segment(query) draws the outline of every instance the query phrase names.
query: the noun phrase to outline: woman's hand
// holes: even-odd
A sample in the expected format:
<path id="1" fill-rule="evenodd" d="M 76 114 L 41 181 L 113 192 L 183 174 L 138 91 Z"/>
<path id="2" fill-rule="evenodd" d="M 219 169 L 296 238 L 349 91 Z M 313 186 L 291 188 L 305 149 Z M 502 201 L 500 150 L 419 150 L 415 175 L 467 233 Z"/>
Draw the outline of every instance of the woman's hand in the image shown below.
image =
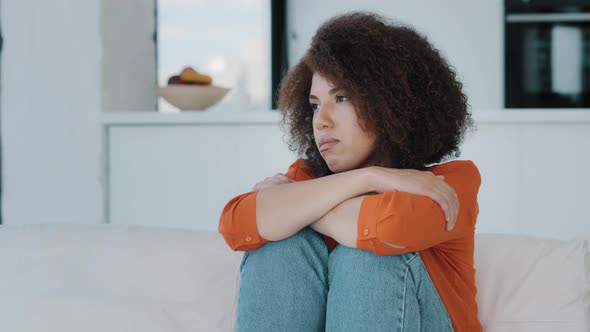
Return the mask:
<path id="1" fill-rule="evenodd" d="M 446 229 L 451 230 L 454 226 L 458 215 L 459 207 L 459 202 L 458 197 L 454 189 L 444 181 L 444 176 L 440 175 L 438 176 L 428 171 L 421 171 L 410 169 L 397 169 L 374 166 L 367 168 L 371 174 L 372 184 L 373 190 L 378 193 L 390 192 L 395 190 L 428 197 L 437 203 L 442 209 L 447 222 Z"/>
<path id="2" fill-rule="evenodd" d="M 265 178 L 265 179 L 257 183 L 251 190 L 251 191 L 256 192 L 260 191 L 260 190 L 278 185 L 295 182 L 283 174 L 282 173 L 278 173 L 274 175 L 275 176 Z"/>

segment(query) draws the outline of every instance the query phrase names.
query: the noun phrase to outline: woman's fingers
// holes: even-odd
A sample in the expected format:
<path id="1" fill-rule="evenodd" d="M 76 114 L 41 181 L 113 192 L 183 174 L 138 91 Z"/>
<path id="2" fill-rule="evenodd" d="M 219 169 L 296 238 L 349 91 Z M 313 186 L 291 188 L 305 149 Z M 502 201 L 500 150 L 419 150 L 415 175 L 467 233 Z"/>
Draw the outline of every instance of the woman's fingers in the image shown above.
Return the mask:
<path id="1" fill-rule="evenodd" d="M 372 174 L 382 175 L 383 180 L 378 182 L 376 191 L 380 193 L 394 190 L 427 196 L 437 203 L 441 208 L 445 218 L 446 223 L 445 228 L 449 232 L 455 225 L 458 217 L 459 209 L 459 200 L 456 192 L 449 184 L 444 181 L 445 175 L 437 175 L 429 171 L 421 171 L 409 169 L 398 169 L 377 167 L 372 169 L 380 171 Z"/>
<path id="2" fill-rule="evenodd" d="M 278 173 L 273 176 L 266 179 L 274 183 L 286 183 L 293 182 L 290 178 L 285 175 L 281 173 Z"/>
<path id="3" fill-rule="evenodd" d="M 441 180 L 441 187 L 445 194 L 445 199 L 447 200 L 447 204 L 449 204 L 449 218 L 447 221 L 447 225 L 446 229 L 451 230 L 454 226 L 456 222 L 458 217 L 459 207 L 459 202 L 458 197 L 456 191 L 447 183 Z"/>
<path id="4" fill-rule="evenodd" d="M 445 217 L 446 223 L 446 229 L 448 226 L 453 217 L 452 206 L 451 202 L 448 198 L 448 194 L 445 192 L 443 188 L 436 186 L 432 188 L 434 198 L 433 199 L 441 208 Z"/>
<path id="5" fill-rule="evenodd" d="M 445 182 L 440 180 L 435 182 L 431 187 L 436 196 L 435 200 L 441 207 L 445 216 L 446 222 L 446 227 L 445 227 L 447 231 L 451 230 L 454 226 L 458 217 L 459 205 L 458 197 L 456 193 L 452 187 Z"/>
<path id="6" fill-rule="evenodd" d="M 251 190 L 252 191 L 259 191 L 266 188 L 281 184 L 282 184 L 293 182 L 295 182 L 285 175 L 281 173 L 278 173 L 273 176 L 269 177 L 268 177 L 261 181 L 256 184 Z"/>

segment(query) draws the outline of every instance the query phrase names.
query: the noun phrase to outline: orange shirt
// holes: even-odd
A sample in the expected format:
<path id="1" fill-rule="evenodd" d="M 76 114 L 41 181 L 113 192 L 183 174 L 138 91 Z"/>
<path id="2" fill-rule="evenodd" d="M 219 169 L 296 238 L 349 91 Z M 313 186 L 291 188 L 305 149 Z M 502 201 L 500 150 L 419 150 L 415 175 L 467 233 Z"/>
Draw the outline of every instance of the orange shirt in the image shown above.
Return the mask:
<path id="1" fill-rule="evenodd" d="M 448 312 L 455 331 L 482 331 L 482 327 L 478 319 L 478 309 L 476 301 L 476 293 L 474 261 L 474 241 L 475 225 L 479 210 L 477 199 L 477 195 L 481 181 L 479 171 L 473 162 L 457 160 L 434 166 L 428 169 L 436 175 L 444 175 L 445 181 L 456 190 L 460 203 L 460 209 L 455 227 L 450 231 L 445 231 L 446 221 L 441 208 L 432 200 L 427 197 L 396 191 L 366 196 L 362 201 L 358 219 L 357 248 L 371 251 L 377 255 L 396 255 L 412 252 L 419 252 L 426 268 Z M 254 250 L 269 241 L 260 236 L 256 224 L 256 192 L 250 192 L 233 198 L 225 207 L 220 218 L 219 231 L 232 249 L 245 251 Z M 290 166 L 286 176 L 295 181 L 302 181 L 312 179 L 307 165 L 303 159 L 299 159 Z M 331 251 L 337 245 L 336 241 L 324 235 L 325 241 Z M 382 241 L 406 248 L 400 249 L 386 245 Z"/>

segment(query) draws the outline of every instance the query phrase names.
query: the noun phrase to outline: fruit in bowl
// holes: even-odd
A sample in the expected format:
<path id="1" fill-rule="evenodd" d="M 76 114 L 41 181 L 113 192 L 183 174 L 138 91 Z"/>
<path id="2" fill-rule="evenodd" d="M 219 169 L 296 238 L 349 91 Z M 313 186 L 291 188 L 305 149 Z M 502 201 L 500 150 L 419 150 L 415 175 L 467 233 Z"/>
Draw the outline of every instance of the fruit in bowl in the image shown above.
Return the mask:
<path id="1" fill-rule="evenodd" d="M 168 83 L 170 85 L 175 84 L 196 85 L 194 84 L 201 85 L 212 85 L 212 78 L 208 75 L 200 73 L 195 70 L 191 67 L 185 67 L 182 71 L 180 75 L 174 75 L 169 78 Z"/>
<path id="2" fill-rule="evenodd" d="M 208 75 L 198 72 L 190 67 L 185 67 L 179 75 L 173 75 L 168 80 L 168 86 L 162 87 L 156 87 L 156 93 L 174 106 L 182 110 L 203 110 L 213 105 L 223 98 L 230 89 L 225 87 L 215 86 L 212 83 L 212 78 Z"/>

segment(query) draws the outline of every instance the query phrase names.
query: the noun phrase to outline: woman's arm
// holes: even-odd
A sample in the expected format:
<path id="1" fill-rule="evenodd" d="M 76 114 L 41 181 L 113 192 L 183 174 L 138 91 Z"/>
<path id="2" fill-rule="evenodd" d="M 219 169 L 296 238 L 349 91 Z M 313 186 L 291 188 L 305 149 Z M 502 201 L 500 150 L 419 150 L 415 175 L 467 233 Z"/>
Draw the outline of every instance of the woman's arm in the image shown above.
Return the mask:
<path id="1" fill-rule="evenodd" d="M 347 199 L 361 195 L 369 191 L 366 169 L 350 171 L 315 179 L 311 175 L 305 161 L 300 159 L 291 165 L 285 175 L 278 173 L 259 182 L 247 193 L 238 196 L 230 200 L 224 207 L 220 217 L 218 230 L 230 247 L 234 250 L 248 251 L 257 249 L 269 241 L 277 241 L 287 238 L 320 218 L 335 206 Z"/>
<path id="2" fill-rule="evenodd" d="M 420 195 L 397 191 L 376 195 L 361 196 L 344 201 L 326 214 L 310 227 L 321 233 L 331 237 L 339 243 L 345 246 L 373 251 L 377 255 L 401 254 L 412 251 L 418 251 L 444 242 L 462 237 L 472 233 L 478 211 L 477 194 L 481 180 L 477 167 L 469 160 L 448 163 L 434 172 L 444 174 L 445 178 L 457 194 L 460 208 L 456 213 L 452 212 L 451 215 L 456 215 L 456 227 L 445 227 L 449 222 L 440 206 L 430 198 Z"/>
<path id="3" fill-rule="evenodd" d="M 380 192 L 396 190 L 428 196 L 434 200 L 440 205 L 450 225 L 455 223 L 458 202 L 456 194 L 450 186 L 442 180 L 442 176 L 437 176 L 430 172 L 411 170 L 390 169 L 379 167 L 369 167 L 332 175 L 316 179 L 277 185 L 272 185 L 259 191 L 256 198 L 256 223 L 260 236 L 271 241 L 281 240 L 289 237 L 305 227 L 317 221 L 328 212 L 343 202 L 370 192 Z M 278 182 L 284 181 L 284 175 L 277 174 L 278 178 Z M 360 205 L 360 200 L 354 200 Z"/>
<path id="4" fill-rule="evenodd" d="M 286 175 L 279 174 L 261 181 L 249 192 L 238 196 L 229 201 L 224 208 L 220 217 L 219 230 L 230 247 L 234 250 L 254 250 L 270 240 L 275 241 L 284 239 L 316 221 L 343 202 L 368 193 L 398 190 L 421 194 L 431 198 L 440 205 L 448 220 L 453 221 L 457 207 L 453 199 L 456 195 L 441 178 L 427 172 L 389 169 L 381 170 L 371 167 L 350 171 L 315 179 L 309 174 L 306 166 L 302 160 L 298 160 L 289 169 Z M 354 216 L 356 221 L 358 211 Z"/>
<path id="5" fill-rule="evenodd" d="M 359 196 L 371 191 L 366 169 L 358 169 L 305 181 L 288 183 L 270 187 L 260 190 L 256 197 L 256 224 L 259 232 L 262 237 L 271 241 L 277 241 L 287 238 L 316 221 L 339 204 L 348 199 Z"/>
<path id="6" fill-rule="evenodd" d="M 352 248 L 356 248 L 358 221 L 359 212 L 363 199 L 367 196 L 364 195 L 346 200 L 327 213 L 314 223 L 310 225 L 310 227 L 320 233 L 328 236 L 335 240 L 340 244 Z"/>
<path id="7" fill-rule="evenodd" d="M 340 244 L 352 248 L 357 248 L 358 232 L 358 223 L 362 202 L 367 195 L 352 198 L 343 202 L 327 213 L 314 223 L 309 226 L 320 233 L 330 237 Z M 399 250 L 407 248 L 405 247 L 386 242 L 380 239 L 382 243 L 392 248 Z"/>

